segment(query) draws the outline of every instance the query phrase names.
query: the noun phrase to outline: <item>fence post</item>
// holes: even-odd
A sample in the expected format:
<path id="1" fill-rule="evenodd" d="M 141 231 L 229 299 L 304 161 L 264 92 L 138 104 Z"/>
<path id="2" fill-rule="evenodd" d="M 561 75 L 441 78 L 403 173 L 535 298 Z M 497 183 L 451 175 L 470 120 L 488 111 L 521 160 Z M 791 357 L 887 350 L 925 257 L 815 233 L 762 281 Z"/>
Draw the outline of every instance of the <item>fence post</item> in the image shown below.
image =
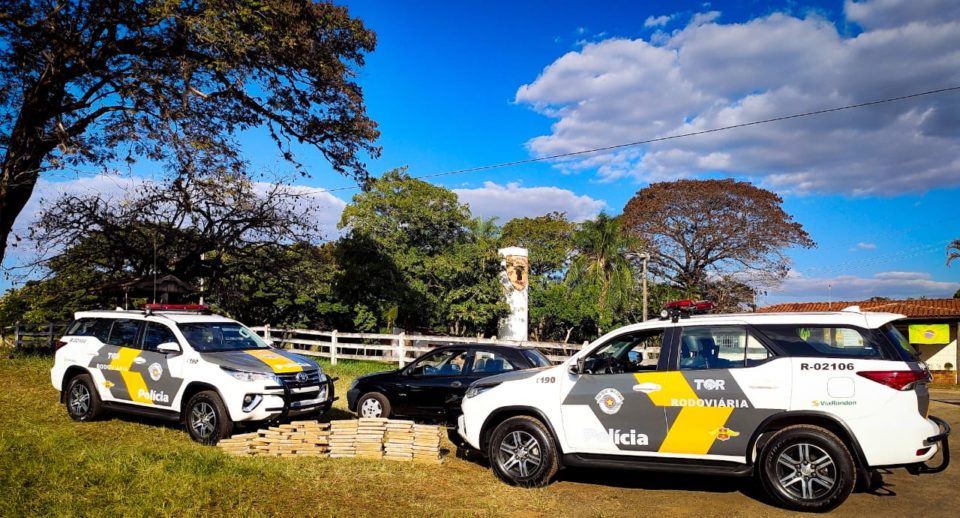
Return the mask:
<path id="1" fill-rule="evenodd" d="M 401 332 L 398 336 L 398 364 L 400 368 L 404 367 L 405 363 L 405 332 Z"/>
<path id="2" fill-rule="evenodd" d="M 13 346 L 15 350 L 19 349 L 21 345 L 21 325 L 19 321 L 16 321 L 14 329 L 14 341 Z"/>
<path id="3" fill-rule="evenodd" d="M 331 365 L 337 365 L 337 351 L 338 343 L 337 330 L 333 330 L 331 336 L 330 353 Z"/>
<path id="4" fill-rule="evenodd" d="M 268 323 L 264 325 L 264 340 L 268 342 L 269 344 L 271 341 L 271 337 L 270 324 Z"/>
<path id="5" fill-rule="evenodd" d="M 50 350 L 54 350 L 54 325 L 51 321 L 48 328 L 48 341 L 47 345 Z"/>

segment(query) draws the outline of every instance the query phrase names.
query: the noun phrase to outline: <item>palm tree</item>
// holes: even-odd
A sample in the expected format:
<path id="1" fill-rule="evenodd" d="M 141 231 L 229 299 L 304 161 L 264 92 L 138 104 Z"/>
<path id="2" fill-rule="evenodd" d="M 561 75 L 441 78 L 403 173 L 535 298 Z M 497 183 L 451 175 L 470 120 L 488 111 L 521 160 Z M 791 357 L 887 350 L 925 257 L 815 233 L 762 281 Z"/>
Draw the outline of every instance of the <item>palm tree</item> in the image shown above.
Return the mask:
<path id="1" fill-rule="evenodd" d="M 947 259 L 946 263 L 948 267 L 949 267 L 954 259 L 960 259 L 960 239 L 956 239 L 951 242 L 947 247 Z"/>
<path id="2" fill-rule="evenodd" d="M 582 293 L 589 293 L 596 301 L 598 332 L 602 333 L 602 328 L 612 323 L 614 310 L 625 307 L 634 297 L 636 285 L 633 266 L 628 256 L 639 249 L 639 241 L 624 232 L 618 218 L 613 218 L 604 213 L 600 213 L 595 220 L 584 222 L 574 236 L 576 251 L 567 274 L 567 281 L 571 288 Z"/>

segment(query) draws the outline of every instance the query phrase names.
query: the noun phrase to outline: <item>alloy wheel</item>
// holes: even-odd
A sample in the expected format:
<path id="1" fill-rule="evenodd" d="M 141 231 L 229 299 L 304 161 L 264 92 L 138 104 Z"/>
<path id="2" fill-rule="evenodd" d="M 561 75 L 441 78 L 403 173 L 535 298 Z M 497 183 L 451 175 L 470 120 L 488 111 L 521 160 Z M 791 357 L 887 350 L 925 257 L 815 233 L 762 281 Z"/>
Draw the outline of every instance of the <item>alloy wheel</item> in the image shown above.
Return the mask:
<path id="1" fill-rule="evenodd" d="M 784 449 L 777 459 L 777 479 L 781 488 L 794 497 L 803 500 L 816 500 L 827 494 L 834 488 L 837 478 L 837 469 L 833 459 L 824 449 L 809 443 L 797 443 Z"/>
<path id="2" fill-rule="evenodd" d="M 536 472 L 542 462 L 541 444 L 530 433 L 520 430 L 516 430 L 509 433 L 501 442 L 497 456 L 499 468 L 517 478 L 525 478 Z"/>
<path id="3" fill-rule="evenodd" d="M 88 388 L 82 383 L 75 383 L 71 390 L 70 397 L 70 407 L 74 415 L 81 416 L 85 415 L 89 411 L 90 405 L 90 401 L 91 395 Z"/>
<path id="4" fill-rule="evenodd" d="M 376 399 L 371 397 L 362 402 L 360 415 L 363 417 L 368 418 L 376 418 L 382 416 L 383 410 L 381 403 Z"/>
<path id="5" fill-rule="evenodd" d="M 217 421 L 216 414 L 212 405 L 204 401 L 202 401 L 193 406 L 191 413 L 191 426 L 197 436 L 204 439 L 210 437 L 213 433 L 216 427 Z"/>

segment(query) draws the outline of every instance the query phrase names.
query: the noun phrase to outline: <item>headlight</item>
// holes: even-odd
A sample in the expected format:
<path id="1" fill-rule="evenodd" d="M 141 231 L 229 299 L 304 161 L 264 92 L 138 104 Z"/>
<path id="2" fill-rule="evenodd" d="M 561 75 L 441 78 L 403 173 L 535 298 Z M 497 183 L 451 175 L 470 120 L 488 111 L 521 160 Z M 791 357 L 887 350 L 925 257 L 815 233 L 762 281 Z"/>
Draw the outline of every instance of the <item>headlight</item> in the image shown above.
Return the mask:
<path id="1" fill-rule="evenodd" d="M 236 370 L 221 366 L 221 369 L 232 376 L 237 380 L 246 382 L 261 381 L 271 381 L 278 384 L 281 384 L 280 380 L 275 375 L 266 373 L 253 372 Z"/>
<path id="2" fill-rule="evenodd" d="M 471 385 L 465 394 L 465 398 L 471 398 L 476 396 L 482 393 L 499 385 L 499 383 L 495 384 L 491 384 Z"/>

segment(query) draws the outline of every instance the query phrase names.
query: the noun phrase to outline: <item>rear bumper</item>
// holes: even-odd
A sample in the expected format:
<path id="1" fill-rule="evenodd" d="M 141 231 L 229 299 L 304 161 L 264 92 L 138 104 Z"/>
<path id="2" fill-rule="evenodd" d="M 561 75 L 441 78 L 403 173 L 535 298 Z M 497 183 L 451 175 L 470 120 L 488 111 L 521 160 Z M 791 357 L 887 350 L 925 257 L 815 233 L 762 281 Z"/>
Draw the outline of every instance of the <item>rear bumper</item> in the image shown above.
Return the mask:
<path id="1" fill-rule="evenodd" d="M 950 460 L 950 455 L 948 439 L 951 429 L 947 422 L 937 417 L 929 416 L 928 418 L 939 426 L 939 433 L 929 437 L 923 441 L 926 446 L 935 446 L 941 451 L 941 462 L 935 466 L 931 466 L 924 462 L 917 463 L 905 466 L 909 473 L 917 475 L 922 474 L 932 474 L 942 472 L 949 466 Z"/>

